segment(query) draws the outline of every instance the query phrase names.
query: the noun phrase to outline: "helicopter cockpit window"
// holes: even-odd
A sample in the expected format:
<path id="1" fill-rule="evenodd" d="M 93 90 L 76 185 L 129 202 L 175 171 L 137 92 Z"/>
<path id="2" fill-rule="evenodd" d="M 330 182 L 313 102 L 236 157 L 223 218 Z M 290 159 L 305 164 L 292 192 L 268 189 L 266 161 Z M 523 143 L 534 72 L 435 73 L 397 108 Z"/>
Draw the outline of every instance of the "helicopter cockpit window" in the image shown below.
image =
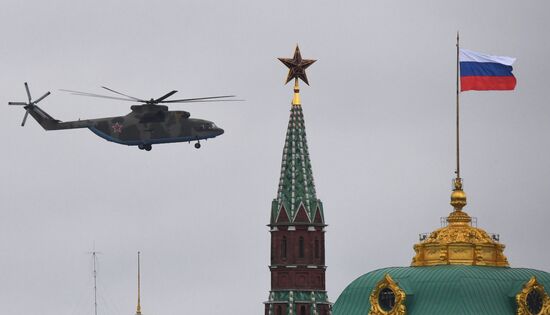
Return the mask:
<path id="1" fill-rule="evenodd" d="M 213 123 L 206 123 L 199 125 L 198 129 L 201 130 L 212 130 L 216 128 L 216 125 Z"/>

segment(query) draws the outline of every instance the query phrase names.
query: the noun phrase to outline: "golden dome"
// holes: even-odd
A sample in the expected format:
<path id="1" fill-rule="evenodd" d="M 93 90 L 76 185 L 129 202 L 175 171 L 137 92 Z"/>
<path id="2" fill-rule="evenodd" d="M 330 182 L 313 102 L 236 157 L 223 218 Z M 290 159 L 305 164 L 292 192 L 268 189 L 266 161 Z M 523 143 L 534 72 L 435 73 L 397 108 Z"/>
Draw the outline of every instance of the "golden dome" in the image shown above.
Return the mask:
<path id="1" fill-rule="evenodd" d="M 451 205 L 455 208 L 446 220 L 448 225 L 433 232 L 419 243 L 414 245 L 415 254 L 411 266 L 427 266 L 452 264 L 467 265 L 480 265 L 506 267 L 509 266 L 507 259 L 503 253 L 505 245 L 500 243 L 482 229 L 472 226 L 472 221 L 470 216 L 461 209 L 467 204 L 466 195 L 462 189 L 462 182 L 460 178 L 454 180 L 455 187 L 451 195 Z"/>

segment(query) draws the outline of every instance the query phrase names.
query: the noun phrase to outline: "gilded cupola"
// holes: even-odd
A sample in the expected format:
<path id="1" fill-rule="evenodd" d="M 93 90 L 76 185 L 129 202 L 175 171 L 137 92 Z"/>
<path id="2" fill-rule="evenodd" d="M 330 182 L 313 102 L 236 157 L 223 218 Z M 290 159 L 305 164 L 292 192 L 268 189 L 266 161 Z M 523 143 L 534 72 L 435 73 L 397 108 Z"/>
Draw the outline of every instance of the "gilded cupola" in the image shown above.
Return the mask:
<path id="1" fill-rule="evenodd" d="M 412 266 L 455 265 L 474 265 L 504 267 L 509 267 L 507 259 L 503 252 L 506 245 L 499 243 L 498 237 L 491 235 L 482 229 L 477 227 L 472 224 L 472 219 L 463 209 L 467 204 L 465 192 L 463 190 L 461 177 L 454 180 L 454 188 L 451 194 L 451 204 L 454 209 L 446 219 L 446 225 L 421 238 L 419 243 L 414 245 L 414 249 L 416 254 L 412 261 Z"/>

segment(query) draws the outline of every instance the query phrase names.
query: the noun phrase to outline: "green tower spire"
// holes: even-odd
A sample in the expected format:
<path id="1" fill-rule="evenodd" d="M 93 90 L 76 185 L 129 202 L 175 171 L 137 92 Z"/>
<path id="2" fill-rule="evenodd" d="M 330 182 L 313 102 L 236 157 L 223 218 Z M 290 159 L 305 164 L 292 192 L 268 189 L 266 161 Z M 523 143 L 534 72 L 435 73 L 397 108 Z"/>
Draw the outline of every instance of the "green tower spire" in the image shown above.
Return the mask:
<path id="1" fill-rule="evenodd" d="M 295 94 L 290 112 L 290 116 L 287 130 L 282 158 L 281 172 L 277 196 L 273 201 L 271 223 L 273 224 L 284 221 L 281 216 L 286 216 L 288 222 L 291 223 L 300 221 L 304 223 L 324 223 L 322 208 L 322 202 L 317 199 L 311 163 L 309 155 L 303 111 L 300 102 L 298 81 L 296 78 L 294 90 Z M 298 215 L 298 211 L 302 209 L 306 212 L 307 218 Z"/>

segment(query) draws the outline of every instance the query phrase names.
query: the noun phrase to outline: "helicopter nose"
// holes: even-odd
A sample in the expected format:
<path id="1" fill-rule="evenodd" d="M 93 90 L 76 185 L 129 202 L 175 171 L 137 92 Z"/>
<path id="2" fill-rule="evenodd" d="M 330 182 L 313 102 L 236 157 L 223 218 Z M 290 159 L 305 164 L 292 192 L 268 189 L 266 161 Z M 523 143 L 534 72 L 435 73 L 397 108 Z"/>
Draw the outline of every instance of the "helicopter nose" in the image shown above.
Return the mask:
<path id="1" fill-rule="evenodd" d="M 222 135 L 224 132 L 224 130 L 220 128 L 217 128 L 216 131 L 217 135 Z"/>

